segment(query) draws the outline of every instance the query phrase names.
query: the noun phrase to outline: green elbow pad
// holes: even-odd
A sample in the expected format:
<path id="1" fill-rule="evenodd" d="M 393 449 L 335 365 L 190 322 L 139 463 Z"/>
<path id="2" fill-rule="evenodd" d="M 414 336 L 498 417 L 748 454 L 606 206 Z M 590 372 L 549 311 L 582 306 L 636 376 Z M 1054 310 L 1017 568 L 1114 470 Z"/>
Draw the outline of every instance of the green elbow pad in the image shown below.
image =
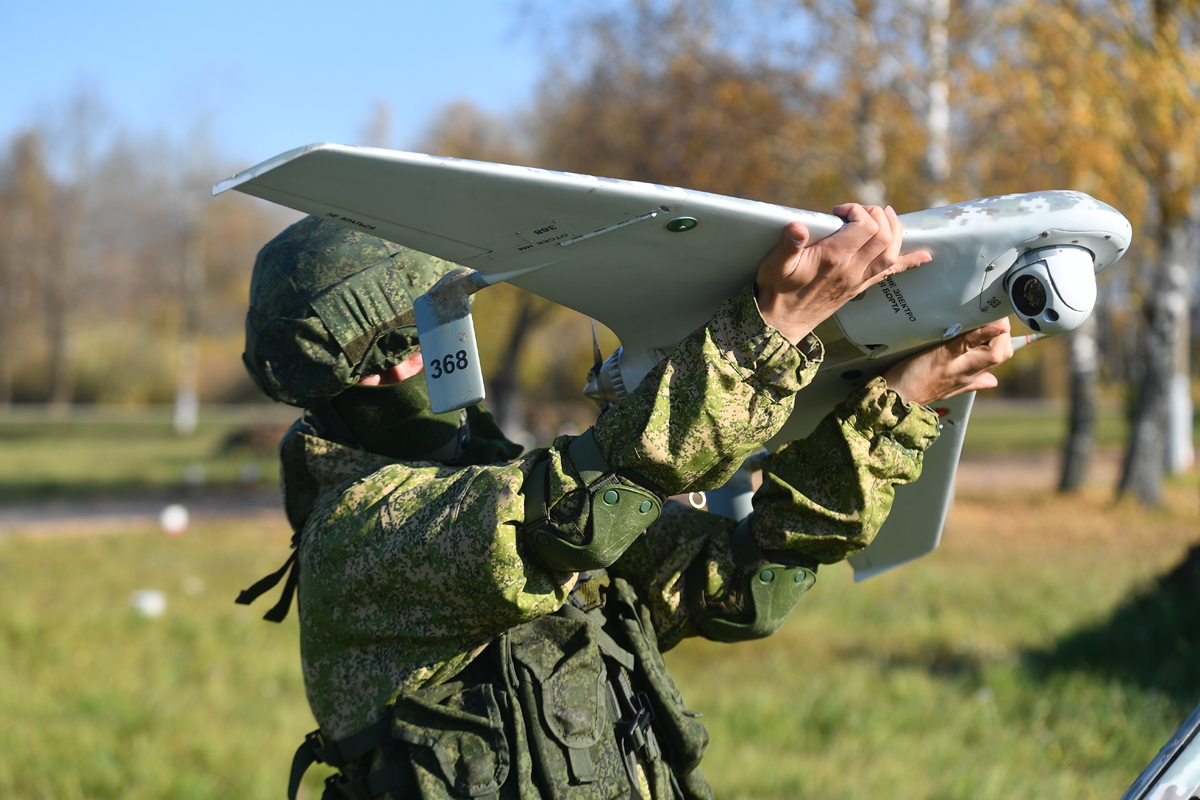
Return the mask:
<path id="1" fill-rule="evenodd" d="M 745 569 L 741 577 L 746 619 L 734 621 L 714 616 L 704 621 L 701 627 L 704 636 L 709 639 L 729 643 L 767 637 L 778 631 L 802 596 L 816 583 L 816 570 L 807 566 L 780 563 L 767 559 L 752 539 L 748 525 L 744 521 L 734 534 L 734 550 L 739 562 Z"/>
<path id="2" fill-rule="evenodd" d="M 578 544 L 559 532 L 554 522 L 549 516 L 546 502 L 548 461 L 539 462 L 531 472 L 524 488 L 527 540 L 538 560 L 551 569 L 574 572 L 606 567 L 616 561 L 661 513 L 661 500 L 652 492 L 620 482 L 596 445 L 589 430 L 571 443 L 568 452 L 588 490 L 586 540 Z"/>
<path id="3" fill-rule="evenodd" d="M 585 544 L 576 544 L 557 534 L 554 524 L 546 520 L 543 525 L 531 531 L 530 543 L 539 560 L 552 569 L 575 572 L 606 567 L 615 562 L 644 530 L 658 518 L 661 508 L 659 499 L 645 490 L 620 484 L 611 484 L 589 492 L 590 517 L 588 528 L 590 535 Z"/>

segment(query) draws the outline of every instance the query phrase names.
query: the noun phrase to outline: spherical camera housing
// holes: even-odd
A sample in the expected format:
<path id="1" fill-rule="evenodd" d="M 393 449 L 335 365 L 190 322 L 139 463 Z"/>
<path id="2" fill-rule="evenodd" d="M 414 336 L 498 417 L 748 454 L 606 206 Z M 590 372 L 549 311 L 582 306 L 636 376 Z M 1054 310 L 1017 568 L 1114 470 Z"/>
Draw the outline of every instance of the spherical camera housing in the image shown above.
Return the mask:
<path id="1" fill-rule="evenodd" d="M 1088 317 L 1096 302 L 1097 290 L 1095 275 L 1095 261 L 1092 253 L 1084 248 L 1064 245 L 1033 250 L 1020 257 L 1005 279 L 1005 286 L 1014 310 L 1024 323 L 1034 330 L 1046 333 L 1065 333 L 1074 330 Z"/>

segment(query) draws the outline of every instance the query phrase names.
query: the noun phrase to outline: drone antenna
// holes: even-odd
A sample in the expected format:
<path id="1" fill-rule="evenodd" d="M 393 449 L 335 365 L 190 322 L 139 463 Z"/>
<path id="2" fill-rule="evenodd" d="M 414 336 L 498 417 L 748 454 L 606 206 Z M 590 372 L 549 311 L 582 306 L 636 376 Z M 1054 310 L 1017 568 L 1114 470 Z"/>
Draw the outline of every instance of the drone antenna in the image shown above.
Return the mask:
<path id="1" fill-rule="evenodd" d="M 595 319 L 591 320 L 593 343 L 594 364 L 587 374 L 587 384 L 584 388 L 584 394 L 594 400 L 602 413 L 611 406 L 611 402 L 605 398 L 605 392 L 601 375 L 604 362 L 601 351 Z"/>
<path id="2" fill-rule="evenodd" d="M 594 363 L 591 372 L 589 375 L 589 380 L 593 377 L 598 374 L 603 361 L 600 346 L 596 324 L 594 318 L 590 319 L 592 332 Z"/>

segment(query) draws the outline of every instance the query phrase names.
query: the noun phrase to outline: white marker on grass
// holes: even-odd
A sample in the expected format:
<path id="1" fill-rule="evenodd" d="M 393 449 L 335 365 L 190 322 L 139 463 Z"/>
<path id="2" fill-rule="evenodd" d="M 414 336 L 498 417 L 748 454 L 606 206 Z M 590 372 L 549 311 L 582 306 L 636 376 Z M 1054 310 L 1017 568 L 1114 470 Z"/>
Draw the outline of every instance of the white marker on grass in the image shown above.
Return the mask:
<path id="1" fill-rule="evenodd" d="M 165 507 L 160 514 L 160 526 L 164 534 L 171 536 L 181 536 L 186 532 L 189 522 L 189 512 L 182 504 L 172 504 Z"/>

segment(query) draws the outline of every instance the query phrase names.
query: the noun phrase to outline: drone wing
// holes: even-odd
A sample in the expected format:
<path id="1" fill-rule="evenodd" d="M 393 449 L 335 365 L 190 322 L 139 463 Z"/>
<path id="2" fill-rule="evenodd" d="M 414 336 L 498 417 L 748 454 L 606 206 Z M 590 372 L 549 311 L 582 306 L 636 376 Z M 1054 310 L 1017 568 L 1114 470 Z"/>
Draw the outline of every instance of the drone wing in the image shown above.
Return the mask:
<path id="1" fill-rule="evenodd" d="M 215 185 L 214 194 L 233 189 L 345 225 L 477 270 L 491 283 L 506 281 L 604 322 L 622 341 L 621 379 L 633 387 L 688 334 L 705 323 L 722 302 L 748 284 L 787 223 L 796 219 L 807 225 L 815 242 L 844 224 L 830 215 L 665 186 L 377 149 L 315 144 L 284 153 Z M 871 288 L 816 329 L 826 348 L 826 359 L 779 435 L 768 446 L 807 435 L 824 415 L 852 391 L 900 359 L 958 333 L 1013 313 L 1002 278 L 1028 252 L 1054 245 L 1088 250 L 1098 271 L 1118 259 L 1130 242 L 1130 225 L 1116 210 L 1074 191 L 997 197 L 904 215 L 905 251 L 928 249 L 934 260 Z M 859 577 L 874 575 L 935 549 L 953 493 L 953 480 L 973 398 L 945 402 L 944 434 L 928 452 L 921 480 L 898 489 L 893 511 L 873 544 L 850 561 Z"/>
<path id="2" fill-rule="evenodd" d="M 385 239 L 484 272 L 492 282 L 507 281 L 606 323 L 636 361 L 646 362 L 632 386 L 654 365 L 653 347 L 669 349 L 706 321 L 721 303 L 752 280 L 761 258 L 772 249 L 784 224 L 799 217 L 819 239 L 843 225 L 838 217 L 656 185 L 377 149 L 318 144 L 287 152 L 214 186 L 214 194 L 233 189 L 372 233 Z"/>

